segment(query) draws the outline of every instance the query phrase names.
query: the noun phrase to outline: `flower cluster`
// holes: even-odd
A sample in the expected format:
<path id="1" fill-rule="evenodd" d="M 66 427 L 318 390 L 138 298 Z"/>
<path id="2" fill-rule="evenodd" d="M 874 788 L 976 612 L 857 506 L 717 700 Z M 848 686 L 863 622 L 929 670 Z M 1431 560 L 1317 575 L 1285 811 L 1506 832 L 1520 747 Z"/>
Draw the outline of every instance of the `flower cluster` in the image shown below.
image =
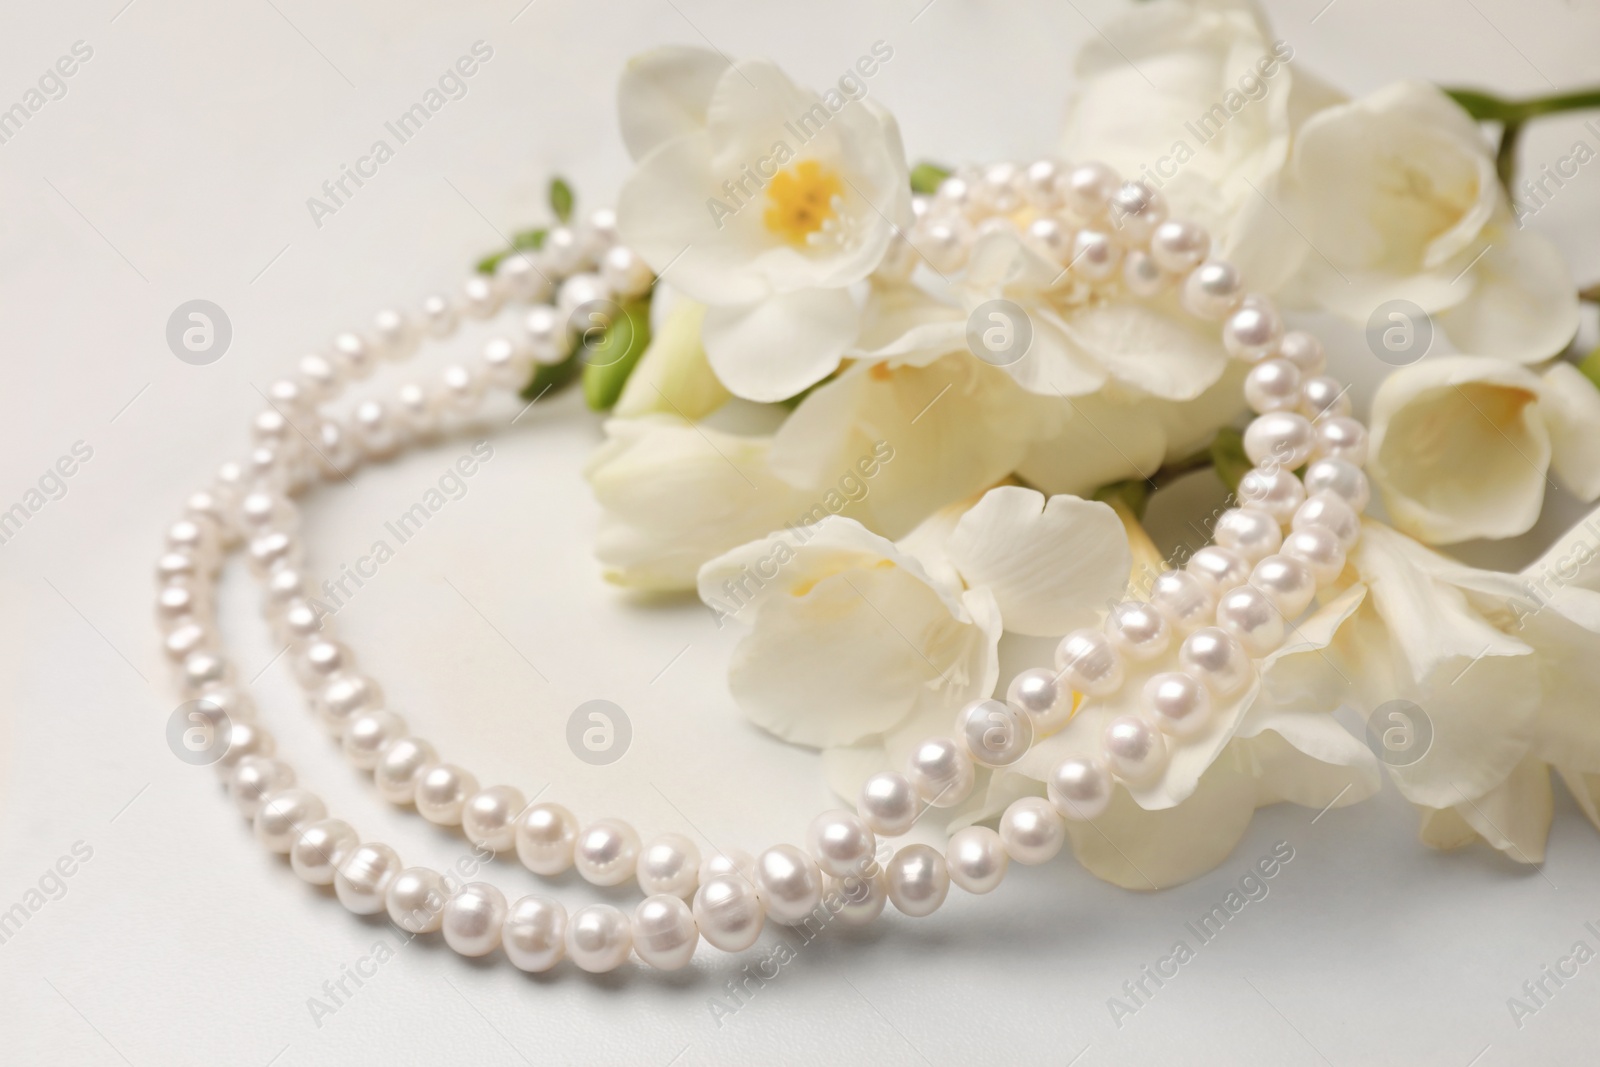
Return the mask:
<path id="1" fill-rule="evenodd" d="M 1219 337 L 1196 266 L 1223 256 L 1292 314 L 1329 313 L 1363 328 L 1386 305 L 1414 307 L 1436 334 L 1428 357 L 1390 371 L 1371 405 L 1370 468 L 1388 521 L 1366 520 L 1359 547 L 1247 688 L 1152 783 L 1119 787 L 1104 814 L 1068 828 L 1077 858 L 1100 877 L 1137 889 L 1173 884 L 1220 863 L 1261 805 L 1287 801 L 1318 808 L 1367 798 L 1388 775 L 1422 814 L 1424 840 L 1445 847 L 1481 838 L 1526 863 L 1542 858 L 1554 767 L 1600 826 L 1600 713 L 1585 705 L 1600 676 L 1600 520 L 1581 526 L 1521 575 L 1473 569 L 1426 546 L 1525 533 L 1541 514 L 1551 476 L 1582 501 L 1600 499 L 1600 389 L 1562 355 L 1578 332 L 1578 292 L 1549 239 L 1517 225 L 1485 133 L 1453 97 L 1428 83 L 1400 82 L 1353 100 L 1308 75 L 1245 0 L 1161 0 L 1132 8 L 1079 54 L 1061 158 L 943 173 L 908 166 L 896 124 L 858 78 L 818 95 L 769 64 L 691 48 L 660 49 L 630 63 L 619 92 L 623 136 L 637 166 L 618 198 L 617 233 L 656 273 L 651 341 L 626 381 L 587 473 L 601 507 L 598 554 L 611 581 L 648 590 L 695 590 L 719 614 L 749 627 L 729 670 L 732 696 L 749 719 L 786 741 L 822 750 L 829 784 L 847 798 L 968 703 L 1004 692 L 1003 646 L 1094 624 L 1161 562 L 1121 487 L 1144 493 L 1166 472 L 1208 455 L 1226 477 L 1225 441 L 1246 405 L 1237 355 L 1250 336 Z M 996 816 L 1014 798 L 1043 794 L 1050 766 L 1090 749 L 1124 698 L 1081 699 L 1016 765 L 985 771 L 969 802 L 940 814 L 951 829 Z M 1353 707 L 1379 738 L 1397 701 L 1426 719 L 1426 755 L 1404 761 L 1348 731 L 1332 712 Z M 1319 399 L 1318 411 L 1349 412 L 1344 394 Z M 1161 227 L 1167 209 L 1204 227 Z"/>

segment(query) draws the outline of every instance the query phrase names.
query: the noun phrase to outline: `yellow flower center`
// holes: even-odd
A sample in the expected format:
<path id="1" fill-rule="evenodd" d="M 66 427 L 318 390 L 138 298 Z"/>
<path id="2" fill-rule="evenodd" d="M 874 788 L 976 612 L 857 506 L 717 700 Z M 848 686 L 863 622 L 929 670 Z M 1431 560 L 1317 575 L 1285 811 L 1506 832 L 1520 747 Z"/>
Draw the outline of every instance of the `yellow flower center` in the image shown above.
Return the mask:
<path id="1" fill-rule="evenodd" d="M 836 173 L 813 160 L 804 160 L 776 174 L 766 188 L 768 204 L 763 217 L 767 229 L 792 244 L 804 245 L 812 234 L 822 229 L 825 223 L 836 215 L 834 200 L 842 195 L 842 183 Z"/>

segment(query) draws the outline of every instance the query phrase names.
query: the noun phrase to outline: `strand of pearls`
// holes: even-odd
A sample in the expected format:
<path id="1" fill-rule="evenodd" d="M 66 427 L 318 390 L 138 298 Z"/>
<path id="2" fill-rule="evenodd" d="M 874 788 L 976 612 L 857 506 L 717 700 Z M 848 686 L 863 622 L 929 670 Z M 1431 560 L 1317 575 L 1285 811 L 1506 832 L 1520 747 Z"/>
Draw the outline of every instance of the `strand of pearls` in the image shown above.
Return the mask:
<path id="1" fill-rule="evenodd" d="M 811 822 L 804 849 L 783 843 L 754 856 L 737 850 L 706 855 L 680 834 L 644 841 L 626 821 L 604 818 L 584 824 L 558 802 L 532 803 L 511 785 L 485 786 L 409 730 L 309 598 L 294 497 L 318 480 L 345 479 L 361 462 L 386 460 L 476 411 L 493 387 L 518 390 L 537 366 L 569 357 L 571 313 L 592 300 L 643 295 L 655 281 L 647 265 L 615 240 L 613 213 L 599 211 L 582 226 L 553 228 L 539 253 L 508 255 L 492 278 L 474 274 L 453 297 L 430 296 L 417 315 L 382 310 L 367 333 L 345 333 L 266 390 L 270 406 L 252 421 L 253 451 L 189 500 L 157 565 L 157 616 L 182 689 L 227 737 L 217 770 L 260 841 L 359 915 L 384 912 L 411 933 L 437 932 L 463 956 L 503 950 L 516 967 L 540 972 L 567 958 L 591 973 L 616 968 L 632 954 L 664 970 L 686 966 L 700 939 L 731 953 L 753 945 L 765 921 L 804 924 L 822 908 L 849 924 L 871 922 L 891 901 L 904 915 L 928 916 L 945 901 L 951 881 L 974 895 L 994 890 L 1012 862 L 1042 864 L 1062 849 L 1068 820 L 1092 820 L 1107 808 L 1116 781 L 1143 783 L 1163 770 L 1173 747 L 1203 731 L 1217 705 L 1240 696 L 1320 590 L 1339 577 L 1368 499 L 1365 435 L 1337 382 L 1325 376 L 1322 346 L 1308 334 L 1286 331 L 1270 299 L 1246 293 L 1235 267 L 1209 257 L 1210 237 L 1196 225 L 1168 219 L 1160 192 L 1092 163 L 1067 169 L 1047 160 L 1025 167 L 997 163 L 975 179 L 949 178 L 931 201 L 921 197 L 910 245 L 938 271 L 959 270 L 978 234 L 1021 223 L 1028 241 L 1070 268 L 1072 282 L 1149 298 L 1174 287 L 1188 312 L 1219 323 L 1228 353 L 1251 366 L 1244 393 L 1256 415 L 1243 440 L 1254 466 L 1240 484 L 1239 503 L 1216 522 L 1215 543 L 1157 578 L 1146 596 L 1113 606 L 1102 629 L 1080 629 L 1061 639 L 1054 667 L 1023 671 L 1002 700 L 980 700 L 960 710 L 952 734 L 916 745 L 904 773 L 877 773 L 864 784 L 855 812 L 828 810 Z M 549 878 L 571 869 L 596 886 L 636 881 L 645 898 L 630 915 L 606 903 L 568 911 L 543 894 L 510 902 L 489 883 L 460 884 L 432 869 L 405 866 L 390 845 L 366 841 L 299 783 L 220 649 L 213 611 L 215 580 L 228 551 L 240 545 L 263 588 L 263 609 L 317 718 L 356 769 L 370 772 L 379 795 Z M 903 836 L 925 809 L 959 805 L 973 790 L 977 766 L 1007 767 L 1070 720 L 1082 698 L 1108 697 L 1123 686 L 1128 667 L 1163 656 L 1177 642 L 1179 670 L 1154 674 L 1144 685 L 1140 713 L 1111 721 L 1094 755 L 1063 760 L 1050 774 L 1046 796 L 1014 801 L 993 830 L 975 825 L 953 834 L 944 852 L 910 843 L 879 865 L 877 838 Z M 463 318 L 491 319 L 508 304 L 525 305 L 522 336 L 491 339 L 477 364 L 450 364 L 435 384 L 403 384 L 390 401 L 362 400 L 344 420 L 321 409 L 380 363 L 452 335 Z"/>

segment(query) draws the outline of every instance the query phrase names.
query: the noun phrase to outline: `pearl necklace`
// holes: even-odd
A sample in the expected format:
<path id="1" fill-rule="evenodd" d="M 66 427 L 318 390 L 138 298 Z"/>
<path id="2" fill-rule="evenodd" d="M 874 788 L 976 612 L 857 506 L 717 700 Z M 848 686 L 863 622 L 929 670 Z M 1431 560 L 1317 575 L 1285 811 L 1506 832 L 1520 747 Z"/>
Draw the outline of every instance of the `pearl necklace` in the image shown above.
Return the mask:
<path id="1" fill-rule="evenodd" d="M 474 411 L 492 387 L 519 390 L 535 369 L 570 357 L 569 318 L 591 300 L 643 296 L 656 278 L 638 256 L 615 241 L 613 212 L 596 212 L 581 228 L 554 227 L 538 254 L 509 254 L 493 276 L 472 275 L 455 298 L 429 297 L 419 318 L 380 311 L 369 334 L 339 334 L 328 356 L 310 355 L 266 392 L 270 405 L 252 423 L 253 448 L 245 462 L 224 464 L 213 487 L 192 495 L 157 565 L 163 643 L 195 719 L 222 739 L 215 766 L 258 839 L 311 885 L 330 885 L 350 912 L 387 915 L 408 933 L 439 932 L 454 951 L 477 957 L 501 948 L 517 968 L 542 972 L 567 957 L 586 972 L 611 971 L 632 954 L 663 970 L 686 966 L 701 938 L 728 953 L 751 947 L 767 918 L 792 926 L 835 917 L 851 924 L 872 922 L 890 901 L 905 915 L 928 916 L 942 905 L 952 881 L 972 894 L 992 891 L 1013 861 L 1040 865 L 1062 849 L 1068 820 L 1093 820 L 1107 808 L 1116 782 L 1142 783 L 1162 771 L 1172 749 L 1205 728 L 1214 703 L 1240 697 L 1295 620 L 1342 571 L 1368 500 L 1365 435 L 1314 336 L 1286 329 L 1269 298 L 1246 293 L 1234 266 L 1209 256 L 1211 239 L 1198 225 L 1169 219 L 1159 192 L 1092 162 L 1066 169 L 1046 160 L 1024 169 L 997 163 L 974 180 L 947 178 L 879 270 L 904 278 L 920 249 L 940 272 L 960 269 L 977 234 L 1014 221 L 1026 203 L 1050 205 L 1027 223 L 1024 239 L 1092 294 L 1149 298 L 1173 287 L 1187 312 L 1220 325 L 1227 353 L 1251 365 L 1243 391 L 1256 416 L 1243 437 L 1251 468 L 1206 548 L 1156 578 L 1144 597 L 1114 605 L 1101 629 L 1079 629 L 1061 639 L 1053 668 L 1030 668 L 1011 681 L 1005 700 L 979 700 L 960 710 L 952 734 L 916 745 L 904 773 L 878 772 L 863 785 L 856 811 L 827 810 L 810 823 L 805 849 L 782 843 L 753 856 L 736 850 L 704 857 L 684 836 L 668 833 L 645 845 L 630 824 L 613 818 L 583 823 L 557 802 L 530 803 L 512 786 L 485 787 L 406 728 L 309 598 L 294 497 L 318 478 L 342 478 L 363 459 L 387 460 L 409 443 L 437 438 L 450 420 Z M 216 577 L 229 550 L 240 544 L 264 590 L 264 610 L 317 717 L 354 767 L 370 772 L 379 795 L 498 854 L 511 852 L 542 877 L 575 868 L 590 883 L 610 887 L 635 878 L 646 897 L 630 915 L 606 903 L 568 912 L 552 897 L 530 894 L 511 905 L 496 887 L 405 865 L 390 845 L 363 840 L 296 779 L 219 648 L 212 607 Z M 1065 759 L 1048 775 L 1046 795 L 1012 802 L 994 830 L 974 825 L 952 835 L 945 851 L 910 843 L 879 864 L 878 838 L 904 835 L 924 809 L 958 805 L 973 790 L 976 768 L 1013 765 L 1037 739 L 1066 725 L 1083 697 L 1109 697 L 1125 683 L 1125 664 L 1154 660 L 1177 642 L 1179 669 L 1147 680 L 1140 713 L 1112 720 L 1094 757 Z M 404 384 L 389 403 L 365 399 L 343 420 L 319 410 L 382 360 L 407 357 L 424 338 L 446 339 L 462 318 L 491 319 L 506 304 L 526 304 L 523 338 L 490 340 L 478 365 L 449 365 L 436 385 Z"/>

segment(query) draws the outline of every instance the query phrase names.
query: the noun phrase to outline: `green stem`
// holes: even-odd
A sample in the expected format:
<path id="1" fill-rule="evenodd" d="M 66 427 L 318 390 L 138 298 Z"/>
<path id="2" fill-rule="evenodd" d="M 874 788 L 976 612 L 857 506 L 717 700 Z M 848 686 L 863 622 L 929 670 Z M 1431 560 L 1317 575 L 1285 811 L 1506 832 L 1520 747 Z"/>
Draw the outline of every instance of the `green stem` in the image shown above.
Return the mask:
<path id="1" fill-rule="evenodd" d="M 1496 156 L 1496 170 L 1499 181 L 1508 196 L 1512 194 L 1512 188 L 1516 177 L 1517 159 L 1517 148 L 1524 125 L 1521 121 L 1511 121 L 1504 124 Z"/>
<path id="2" fill-rule="evenodd" d="M 1509 100 L 1478 90 L 1458 88 L 1443 90 L 1477 121 L 1498 122 L 1502 128 L 1496 159 L 1497 175 L 1507 194 L 1511 195 L 1516 169 L 1516 151 L 1523 127 L 1528 121 L 1541 116 L 1571 111 L 1600 108 L 1600 87 L 1519 100 Z"/>
<path id="3" fill-rule="evenodd" d="M 1582 301 L 1600 304 L 1600 283 L 1596 283 L 1579 290 L 1577 296 Z"/>

